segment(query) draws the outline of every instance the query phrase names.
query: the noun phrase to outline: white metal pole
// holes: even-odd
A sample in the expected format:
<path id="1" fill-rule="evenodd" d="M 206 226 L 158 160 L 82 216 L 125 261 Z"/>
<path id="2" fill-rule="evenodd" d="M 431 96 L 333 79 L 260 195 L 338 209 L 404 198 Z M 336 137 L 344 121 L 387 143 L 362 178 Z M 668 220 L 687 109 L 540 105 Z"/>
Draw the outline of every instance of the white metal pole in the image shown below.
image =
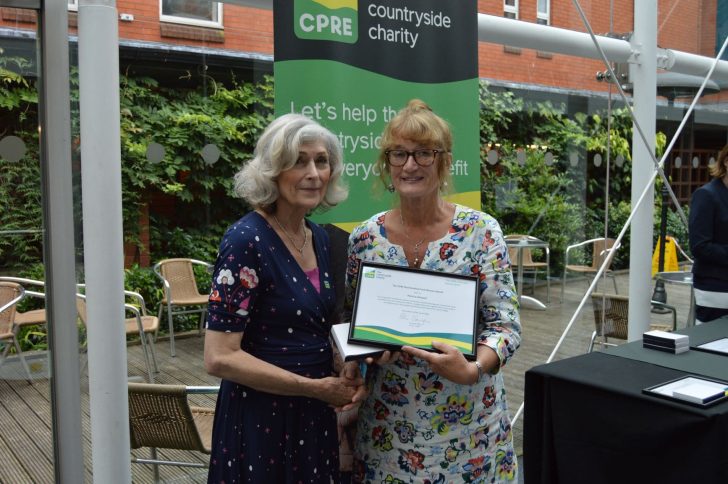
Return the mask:
<path id="1" fill-rule="evenodd" d="M 93 475 L 95 482 L 131 483 L 130 450 L 127 386 L 127 364 L 124 322 L 123 246 L 121 185 L 118 31 L 118 18 L 115 0 L 81 0 L 79 6 L 78 29 L 83 208 L 85 275 L 87 302 L 87 335 Z"/>
<path id="2" fill-rule="evenodd" d="M 655 148 L 656 122 L 656 78 L 657 22 L 657 0 L 641 0 L 634 3 L 634 33 L 630 41 L 639 63 L 630 64 L 630 76 L 633 83 L 633 109 L 636 123 L 640 124 L 647 146 L 637 132 L 637 128 L 633 129 L 632 150 L 632 187 L 631 194 L 633 208 L 641 195 L 642 187 L 649 183 L 654 170 L 652 158 Z M 630 233 L 629 303 L 629 314 L 628 341 L 638 340 L 649 327 L 650 321 L 650 303 L 652 288 L 651 275 L 654 199 L 654 190 L 651 186 L 646 195 L 648 201 L 636 209 Z"/>

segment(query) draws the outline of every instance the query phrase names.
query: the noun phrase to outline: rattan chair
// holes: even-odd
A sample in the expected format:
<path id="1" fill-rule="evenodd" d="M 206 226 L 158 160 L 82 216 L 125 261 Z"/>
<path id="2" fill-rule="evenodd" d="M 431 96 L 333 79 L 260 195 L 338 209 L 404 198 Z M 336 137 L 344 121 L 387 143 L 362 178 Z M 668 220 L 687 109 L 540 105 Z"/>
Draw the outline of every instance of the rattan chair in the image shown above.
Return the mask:
<path id="1" fill-rule="evenodd" d="M 155 351 L 153 337 L 159 329 L 159 319 L 154 316 L 147 315 L 144 299 L 140 294 L 130 291 L 125 291 L 125 296 L 134 300 L 135 304 L 125 304 L 124 309 L 135 316 L 124 320 L 125 330 L 126 336 L 131 336 L 138 335 L 140 340 L 150 383 L 154 383 L 154 374 L 158 372 L 158 368 Z M 79 317 L 84 325 L 88 326 L 86 304 L 86 296 L 82 294 L 77 294 L 77 310 Z"/>
<path id="2" fill-rule="evenodd" d="M 628 324 L 629 302 L 628 296 L 602 293 L 591 293 L 595 323 L 595 330 L 592 335 L 587 352 L 591 352 L 596 342 L 604 346 L 616 346 L 616 344 L 608 342 L 608 338 L 623 340 L 628 340 Z M 676 309 L 672 306 L 652 300 L 653 306 L 658 306 L 672 312 L 672 326 L 659 323 L 651 323 L 650 329 L 668 331 L 676 329 Z M 597 341 L 598 336 L 603 340 Z"/>
<path id="3" fill-rule="evenodd" d="M 32 279 L 8 276 L 1 276 L 0 281 L 5 281 L 19 283 L 25 288 L 25 297 L 29 296 L 45 300 L 45 287 L 44 282 Z M 15 319 L 15 324 L 21 329 L 26 326 L 46 325 L 46 313 L 45 309 L 34 309 L 22 312 L 16 310 Z M 34 287 L 40 290 L 29 290 L 28 287 Z"/>
<path id="4" fill-rule="evenodd" d="M 11 347 L 15 349 L 17 355 L 27 376 L 27 381 L 32 385 L 32 377 L 29 368 L 18 343 L 17 336 L 19 328 L 15 322 L 16 310 L 17 303 L 23 299 L 25 295 L 25 289 L 19 284 L 14 282 L 0 281 L 0 343 L 4 343 L 5 347 L 0 358 L 0 367 L 5 363 Z"/>
<path id="5" fill-rule="evenodd" d="M 163 260 L 157 263 L 153 269 L 156 275 L 162 280 L 164 287 L 164 295 L 159 308 L 158 317 L 161 321 L 163 310 L 166 306 L 167 312 L 171 356 L 175 356 L 174 336 L 173 315 L 200 313 L 200 332 L 203 328 L 208 302 L 208 295 L 199 294 L 192 264 L 200 265 L 210 268 L 210 264 L 199 260 L 184 258 L 176 258 Z"/>
<path id="6" fill-rule="evenodd" d="M 517 270 L 519 251 L 520 249 L 522 260 L 521 262 L 523 273 L 530 273 L 533 275 L 531 287 L 535 289 L 536 278 L 539 271 L 545 271 L 546 275 L 547 291 L 547 302 L 550 303 L 550 251 L 548 246 L 544 248 L 546 260 L 545 262 L 534 261 L 532 257 L 532 252 L 530 248 L 523 248 L 519 249 L 515 247 L 508 247 L 509 257 L 513 266 Z M 530 239 L 539 240 L 529 235 L 513 234 L 504 235 L 504 239 L 508 241 L 516 241 L 524 239 Z"/>
<path id="7" fill-rule="evenodd" d="M 195 451 L 210 455 L 214 412 L 213 408 L 190 406 L 187 394 L 217 393 L 220 387 L 189 387 L 182 385 L 170 385 L 135 383 L 128 383 L 130 436 L 132 449 L 150 447 L 151 459 L 145 459 L 132 456 L 132 462 L 153 465 L 155 482 L 159 479 L 159 465 L 207 468 L 209 464 L 207 458 L 197 462 L 184 462 L 158 459 L 157 448 Z"/>
<path id="8" fill-rule="evenodd" d="M 616 250 L 620 247 L 615 245 L 616 240 L 611 238 L 595 238 L 566 247 L 565 256 L 565 264 L 562 281 L 560 301 L 563 302 L 567 274 L 569 271 L 578 273 L 584 275 L 596 275 L 602 264 L 611 250 Z M 569 260 L 570 253 L 575 249 L 591 245 L 592 251 L 591 265 L 570 264 Z M 608 266 L 605 272 L 606 277 L 611 277 L 614 285 L 615 293 L 618 293 L 616 278 Z"/>

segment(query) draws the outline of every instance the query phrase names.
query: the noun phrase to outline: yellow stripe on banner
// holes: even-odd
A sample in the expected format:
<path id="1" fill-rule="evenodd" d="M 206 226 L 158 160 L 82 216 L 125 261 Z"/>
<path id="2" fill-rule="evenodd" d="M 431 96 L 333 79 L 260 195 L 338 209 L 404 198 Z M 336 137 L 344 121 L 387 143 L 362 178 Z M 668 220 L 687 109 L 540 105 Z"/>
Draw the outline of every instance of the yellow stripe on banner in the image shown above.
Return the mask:
<path id="1" fill-rule="evenodd" d="M 451 202 L 460 204 L 471 208 L 475 210 L 481 211 L 481 195 L 480 191 L 473 191 L 467 192 L 456 193 L 443 197 L 447 200 Z"/>
<path id="2" fill-rule="evenodd" d="M 480 199 L 480 191 L 473 191 L 471 192 L 467 192 L 457 193 L 444 197 L 448 201 L 469 207 L 479 211 L 481 210 Z M 357 222 L 335 222 L 334 225 L 349 233 L 351 233 L 356 226 L 360 225 L 362 221 Z"/>
<path id="3" fill-rule="evenodd" d="M 332 10 L 343 8 L 350 8 L 357 11 L 358 5 L 357 0 L 312 0 L 312 1 Z"/>
<path id="4" fill-rule="evenodd" d="M 430 345 L 433 340 L 432 336 L 422 336 L 404 337 L 391 334 L 385 331 L 374 328 L 359 328 L 359 330 L 378 334 L 390 338 L 396 339 L 410 345 L 423 347 L 424 346 Z M 468 351 L 471 351 L 471 346 L 467 343 L 447 338 L 437 338 L 437 340 Z"/>

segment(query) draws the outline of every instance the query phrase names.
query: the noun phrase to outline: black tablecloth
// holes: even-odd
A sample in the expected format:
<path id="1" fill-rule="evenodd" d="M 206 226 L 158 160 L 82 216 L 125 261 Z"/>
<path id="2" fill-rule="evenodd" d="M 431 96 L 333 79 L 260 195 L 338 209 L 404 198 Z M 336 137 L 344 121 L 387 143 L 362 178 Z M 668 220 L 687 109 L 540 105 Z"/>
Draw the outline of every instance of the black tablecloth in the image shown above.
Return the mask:
<path id="1" fill-rule="evenodd" d="M 525 374 L 524 459 L 525 483 L 534 483 L 728 483 L 728 401 L 704 409 L 643 394 L 642 389 L 686 375 L 685 371 L 604 353 L 592 353 L 532 368 Z"/>

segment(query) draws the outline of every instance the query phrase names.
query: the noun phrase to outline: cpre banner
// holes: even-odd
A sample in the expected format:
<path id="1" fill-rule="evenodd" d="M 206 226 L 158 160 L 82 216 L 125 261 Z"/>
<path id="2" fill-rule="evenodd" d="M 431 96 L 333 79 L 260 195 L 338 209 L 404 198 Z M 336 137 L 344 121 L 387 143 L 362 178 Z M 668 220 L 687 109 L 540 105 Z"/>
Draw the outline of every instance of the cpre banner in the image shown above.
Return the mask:
<path id="1" fill-rule="evenodd" d="M 275 111 L 277 116 L 292 112 L 301 113 L 317 120 L 338 136 L 344 149 L 345 176 L 350 188 L 349 199 L 334 209 L 314 217 L 318 222 L 335 224 L 348 231 L 374 213 L 391 207 L 391 194 L 373 188 L 379 183 L 376 164 L 382 131 L 386 123 L 412 98 L 422 99 L 452 126 L 454 139 L 452 172 L 454 185 L 451 200 L 480 210 L 479 155 L 479 98 L 477 32 L 477 4 L 475 0 L 298 0 L 274 0 L 274 41 Z"/>

